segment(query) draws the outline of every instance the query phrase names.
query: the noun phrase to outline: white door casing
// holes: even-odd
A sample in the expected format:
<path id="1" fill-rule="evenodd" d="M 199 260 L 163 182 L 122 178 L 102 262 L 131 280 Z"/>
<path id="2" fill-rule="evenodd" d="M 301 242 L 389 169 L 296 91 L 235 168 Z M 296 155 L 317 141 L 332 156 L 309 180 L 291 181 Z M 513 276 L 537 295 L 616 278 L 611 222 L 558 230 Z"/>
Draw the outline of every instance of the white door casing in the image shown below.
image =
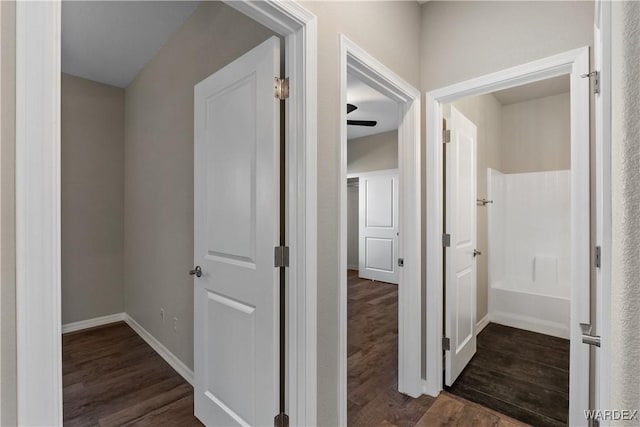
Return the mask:
<path id="1" fill-rule="evenodd" d="M 274 94 L 274 77 L 279 76 L 280 58 L 280 41 L 274 36 L 195 86 L 194 177 L 194 264 L 202 267 L 202 277 L 194 277 L 194 361 L 195 415 L 207 425 L 270 425 L 278 411 L 279 270 L 274 267 L 274 247 L 279 245 L 279 183 L 280 105 Z"/>
<path id="2" fill-rule="evenodd" d="M 477 221 L 476 210 L 477 172 L 477 130 L 475 125 L 452 106 L 447 126 L 451 133 L 450 142 L 446 144 L 446 185 L 445 229 L 450 237 L 450 244 L 445 249 L 445 333 L 450 341 L 450 350 L 446 351 L 445 382 L 450 387 L 476 352 L 476 257 L 475 253 Z"/>
<path id="3" fill-rule="evenodd" d="M 359 277 L 367 279 L 381 281 L 395 284 L 399 283 L 398 263 L 399 217 L 398 213 L 399 175 L 397 170 L 373 172 L 359 175 Z"/>

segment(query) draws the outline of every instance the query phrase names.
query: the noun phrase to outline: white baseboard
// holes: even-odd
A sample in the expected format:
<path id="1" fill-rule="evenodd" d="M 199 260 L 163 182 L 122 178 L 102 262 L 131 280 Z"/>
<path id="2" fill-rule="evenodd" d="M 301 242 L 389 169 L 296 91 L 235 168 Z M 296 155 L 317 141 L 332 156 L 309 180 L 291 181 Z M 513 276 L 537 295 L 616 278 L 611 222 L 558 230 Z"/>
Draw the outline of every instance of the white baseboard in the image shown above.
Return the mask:
<path id="1" fill-rule="evenodd" d="M 190 384 L 193 385 L 194 379 L 194 372 L 190 369 L 178 358 L 129 315 L 125 313 L 125 322 L 143 339 L 175 370 Z"/>
<path id="2" fill-rule="evenodd" d="M 502 325 L 522 329 L 566 339 L 569 339 L 570 332 L 564 324 L 536 318 L 503 312 L 492 312 L 490 315 L 490 321 Z"/>
<path id="3" fill-rule="evenodd" d="M 353 270 L 358 271 L 359 269 L 359 265 L 349 265 L 346 267 L 350 270 Z"/>
<path id="4" fill-rule="evenodd" d="M 487 314 L 481 319 L 477 322 L 476 327 L 476 335 L 480 333 L 490 322 L 489 317 L 489 315 Z"/>
<path id="5" fill-rule="evenodd" d="M 80 330 L 101 326 L 112 323 L 125 320 L 125 313 L 118 313 L 109 315 L 85 320 L 71 323 L 63 324 L 61 329 L 63 334 Z"/>

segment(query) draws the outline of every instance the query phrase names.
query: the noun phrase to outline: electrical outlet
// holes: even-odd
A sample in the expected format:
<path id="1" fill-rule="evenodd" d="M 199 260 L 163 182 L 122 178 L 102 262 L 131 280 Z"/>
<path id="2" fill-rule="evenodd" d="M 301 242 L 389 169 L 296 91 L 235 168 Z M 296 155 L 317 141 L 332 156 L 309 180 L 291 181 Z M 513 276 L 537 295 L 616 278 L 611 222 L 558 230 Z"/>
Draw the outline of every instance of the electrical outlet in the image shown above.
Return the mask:
<path id="1" fill-rule="evenodd" d="M 177 332 L 177 327 L 178 319 L 179 318 L 175 317 L 173 319 L 173 331 L 176 332 Z"/>
<path id="2" fill-rule="evenodd" d="M 164 310 L 162 307 L 160 310 L 160 315 L 162 323 L 164 323 L 165 313 L 164 314 Z"/>

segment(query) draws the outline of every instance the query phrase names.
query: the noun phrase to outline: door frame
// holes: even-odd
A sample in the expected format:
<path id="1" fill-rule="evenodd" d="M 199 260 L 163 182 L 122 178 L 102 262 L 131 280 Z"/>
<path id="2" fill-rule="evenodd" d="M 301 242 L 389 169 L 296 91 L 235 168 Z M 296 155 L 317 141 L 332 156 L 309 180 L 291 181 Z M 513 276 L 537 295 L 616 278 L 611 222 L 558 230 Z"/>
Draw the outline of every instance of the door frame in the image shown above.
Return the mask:
<path id="1" fill-rule="evenodd" d="M 17 2 L 16 9 L 16 214 L 17 416 L 19 425 L 62 425 L 61 318 L 61 230 L 60 144 L 61 0 L 46 2 Z M 296 2 L 258 2 L 224 0 L 228 5 L 279 34 L 285 38 L 286 72 L 290 80 L 290 97 L 286 104 L 286 135 L 287 139 L 286 190 L 287 243 L 291 254 L 287 277 L 289 293 L 287 297 L 287 409 L 292 425 L 315 425 L 317 418 L 317 352 L 316 295 L 317 273 L 317 177 L 316 167 L 317 125 L 317 17 Z"/>
<path id="2" fill-rule="evenodd" d="M 420 117 L 421 93 L 341 33 L 339 39 L 339 95 L 341 123 L 339 127 L 339 175 L 338 179 L 339 211 L 339 297 L 339 388 L 338 397 L 339 425 L 347 425 L 347 206 L 347 110 L 347 73 L 351 74 L 400 104 L 398 139 L 398 167 L 400 174 L 399 212 L 400 220 L 399 228 L 402 238 L 399 243 L 398 256 L 404 259 L 404 267 L 399 271 L 398 323 L 398 387 L 401 392 L 416 397 L 422 394 L 421 367 L 421 238 Z"/>
<path id="3" fill-rule="evenodd" d="M 426 93 L 427 154 L 426 187 L 427 191 L 426 234 L 427 303 L 425 343 L 426 361 L 426 393 L 436 397 L 443 388 L 442 336 L 443 332 L 443 257 L 442 239 L 443 229 L 443 178 L 442 109 L 442 105 L 467 97 L 480 95 L 561 75 L 570 75 L 571 84 L 571 192 L 572 250 L 571 285 L 573 290 L 579 283 L 590 284 L 590 215 L 582 214 L 590 211 L 590 106 L 589 79 L 580 76 L 589 73 L 589 47 L 582 47 L 435 90 Z M 589 348 L 581 342 L 580 322 L 590 324 L 590 291 L 576 296 L 572 290 L 571 301 L 570 364 L 585 373 L 589 368 Z M 570 376 L 570 420 L 585 419 L 582 410 L 589 407 L 589 379 Z"/>

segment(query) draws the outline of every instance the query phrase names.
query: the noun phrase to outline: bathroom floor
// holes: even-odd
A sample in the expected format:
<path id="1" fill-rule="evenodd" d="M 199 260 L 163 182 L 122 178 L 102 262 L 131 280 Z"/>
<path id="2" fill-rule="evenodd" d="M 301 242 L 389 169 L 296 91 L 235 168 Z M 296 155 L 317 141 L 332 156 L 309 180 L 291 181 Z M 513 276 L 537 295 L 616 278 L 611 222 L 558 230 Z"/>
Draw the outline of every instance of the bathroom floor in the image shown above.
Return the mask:
<path id="1" fill-rule="evenodd" d="M 569 340 L 491 323 L 478 336 L 477 353 L 453 385 L 446 391 L 524 422 L 537 426 L 558 426 L 567 425 L 569 397 Z"/>

